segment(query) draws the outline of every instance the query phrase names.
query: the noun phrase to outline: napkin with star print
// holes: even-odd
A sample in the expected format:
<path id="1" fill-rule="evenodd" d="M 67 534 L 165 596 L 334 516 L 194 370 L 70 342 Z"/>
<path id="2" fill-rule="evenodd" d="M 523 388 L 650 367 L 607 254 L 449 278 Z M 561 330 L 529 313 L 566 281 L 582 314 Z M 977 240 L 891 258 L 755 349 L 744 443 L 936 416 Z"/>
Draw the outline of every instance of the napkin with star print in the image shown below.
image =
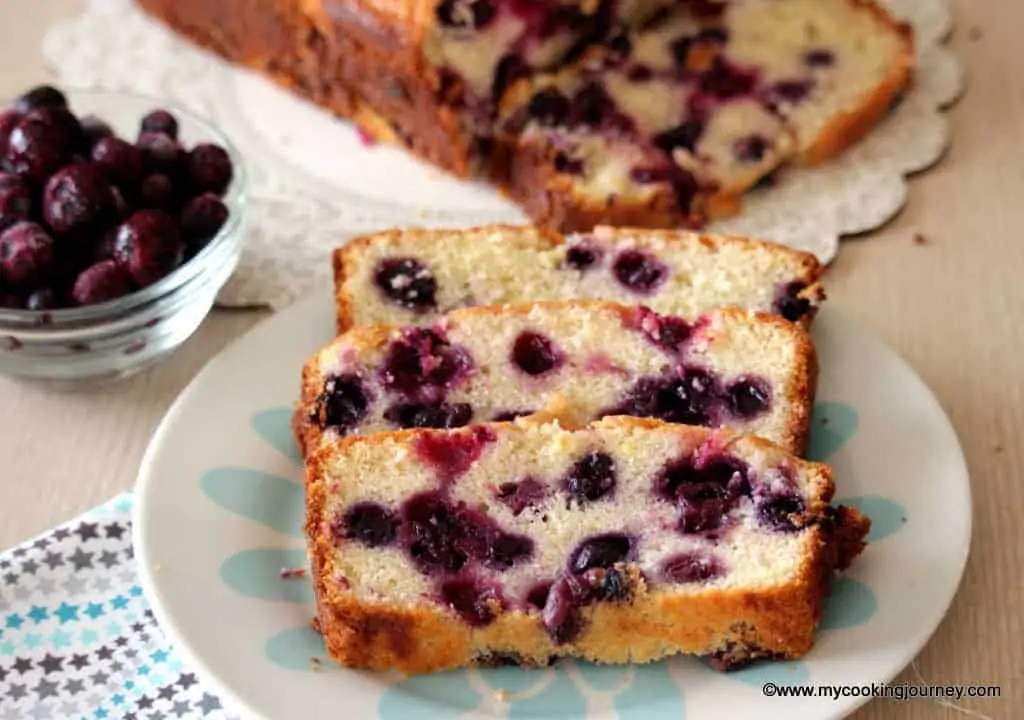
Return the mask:
<path id="1" fill-rule="evenodd" d="M 0 720 L 105 720 L 168 720 L 174 718 L 236 719 L 184 664 L 159 629 L 138 582 L 131 538 L 131 495 L 124 494 L 0 556 Z"/>

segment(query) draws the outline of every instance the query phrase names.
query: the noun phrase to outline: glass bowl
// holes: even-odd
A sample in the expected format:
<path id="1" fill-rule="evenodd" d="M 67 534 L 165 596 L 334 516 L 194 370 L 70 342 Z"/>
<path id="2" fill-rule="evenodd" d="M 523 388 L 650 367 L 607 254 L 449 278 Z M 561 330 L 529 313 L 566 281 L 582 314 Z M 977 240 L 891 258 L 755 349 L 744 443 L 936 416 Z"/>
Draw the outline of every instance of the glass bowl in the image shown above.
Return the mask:
<path id="1" fill-rule="evenodd" d="M 237 148 L 219 129 L 193 114 L 161 99 L 107 90 L 64 90 L 70 109 L 80 118 L 93 113 L 111 125 L 117 135 L 133 143 L 143 116 L 155 108 L 166 108 L 178 118 L 180 140 L 186 148 L 205 141 L 215 143 L 226 149 L 233 165 L 233 181 L 222 199 L 229 211 L 229 217 L 218 233 L 196 256 L 153 284 L 121 298 L 88 306 L 42 311 L 0 309 L 0 374 L 64 387 L 112 381 L 135 373 L 165 359 L 195 332 L 209 312 L 216 297 L 237 266 L 244 232 L 247 171 Z M 0 104 L 6 108 L 13 100 Z"/>

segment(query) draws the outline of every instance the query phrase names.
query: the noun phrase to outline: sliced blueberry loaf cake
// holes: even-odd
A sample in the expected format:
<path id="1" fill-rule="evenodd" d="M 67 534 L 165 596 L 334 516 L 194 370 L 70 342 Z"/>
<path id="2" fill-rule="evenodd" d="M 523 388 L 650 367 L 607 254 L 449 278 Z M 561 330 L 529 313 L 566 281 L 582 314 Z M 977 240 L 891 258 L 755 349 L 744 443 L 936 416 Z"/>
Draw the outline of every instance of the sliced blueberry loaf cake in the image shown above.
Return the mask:
<path id="1" fill-rule="evenodd" d="M 359 325 L 427 323 L 456 308 L 551 300 L 590 299 L 645 305 L 659 313 L 692 319 L 712 309 L 732 306 L 776 314 L 808 325 L 825 295 L 819 280 L 823 270 L 813 255 L 769 242 L 684 231 L 595 228 L 593 232 L 563 236 L 528 226 L 493 225 L 464 229 L 397 229 L 356 238 L 338 249 L 333 257 L 338 333 Z"/>
<path id="2" fill-rule="evenodd" d="M 776 316 L 734 309 L 715 311 L 688 322 L 678 317 L 660 316 L 645 308 L 594 301 L 567 301 L 465 309 L 449 313 L 433 326 L 366 326 L 353 329 L 313 356 L 304 368 L 301 399 L 295 418 L 296 435 L 305 452 L 344 436 L 418 427 L 449 428 L 546 412 L 581 423 L 617 414 L 658 418 L 672 422 L 734 429 L 766 438 L 799 455 L 804 452 L 817 376 L 816 352 L 805 330 Z"/>
<path id="3" fill-rule="evenodd" d="M 741 195 L 785 162 L 814 163 L 833 157 L 872 128 L 909 81 L 914 56 L 911 37 L 873 3 L 856 0 L 733 0 L 690 4 L 687 12 L 660 13 L 638 31 L 620 33 L 555 75 L 518 81 L 504 98 L 503 172 L 511 194 L 538 224 L 563 230 L 586 229 L 599 222 L 664 227 L 702 224 L 708 219 L 737 212 Z"/>
<path id="4" fill-rule="evenodd" d="M 575 429 L 523 419 L 444 431 L 420 429 L 343 440 L 320 449 L 307 463 L 307 532 L 313 569 L 319 627 L 331 655 L 344 666 L 423 673 L 470 665 L 509 663 L 536 667 L 570 655 L 602 663 L 642 663 L 681 653 L 704 656 L 721 669 L 732 669 L 759 658 L 796 658 L 808 653 L 833 572 L 845 569 L 863 548 L 870 521 L 852 509 L 830 505 L 834 488 L 828 467 L 798 459 L 762 439 L 636 418 L 614 417 Z"/>

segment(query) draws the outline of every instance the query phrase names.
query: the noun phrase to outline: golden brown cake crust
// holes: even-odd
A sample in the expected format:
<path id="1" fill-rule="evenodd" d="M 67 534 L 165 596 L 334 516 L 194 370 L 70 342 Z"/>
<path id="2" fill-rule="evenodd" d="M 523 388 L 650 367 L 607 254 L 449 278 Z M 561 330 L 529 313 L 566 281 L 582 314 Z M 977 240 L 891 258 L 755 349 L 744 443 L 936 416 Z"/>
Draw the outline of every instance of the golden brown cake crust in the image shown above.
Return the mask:
<path id="1" fill-rule="evenodd" d="M 619 239 L 635 238 L 641 241 L 655 238 L 683 243 L 692 243 L 713 251 L 725 245 L 753 248 L 768 248 L 772 251 L 795 259 L 798 269 L 795 278 L 807 286 L 799 295 L 813 301 L 825 300 L 826 294 L 820 282 L 824 269 L 813 254 L 769 241 L 731 235 L 702 234 L 671 228 L 638 228 L 627 226 L 607 227 L 599 225 L 592 229 L 613 242 Z M 426 245 L 440 241 L 446 236 L 463 231 L 452 229 L 395 229 L 359 236 L 333 251 L 332 258 L 337 334 L 344 333 L 357 325 L 352 307 L 353 301 L 347 284 L 367 246 L 400 242 L 422 243 Z M 492 224 L 473 228 L 468 231 L 483 233 L 506 233 L 510 240 L 537 250 L 545 250 L 565 244 L 567 237 L 555 231 L 528 225 Z M 812 302 L 812 311 L 801 319 L 800 324 L 809 327 L 814 317 L 815 302 Z"/>
<path id="2" fill-rule="evenodd" d="M 335 551 L 330 538 L 321 533 L 326 504 L 325 459 L 354 443 L 380 443 L 384 436 L 344 439 L 309 456 L 306 467 L 307 514 L 305 523 L 317 600 L 317 621 L 330 655 L 343 666 L 379 670 L 395 669 L 408 674 L 434 672 L 487 662 L 491 655 L 512 657 L 525 666 L 545 666 L 558 656 L 576 656 L 600 663 L 646 663 L 679 653 L 710 656 L 715 665 L 727 670 L 759 657 L 797 659 L 809 651 L 832 575 L 846 566 L 861 549 L 871 521 L 852 508 L 826 509 L 835 489 L 827 465 L 803 462 L 817 475 L 822 487 L 818 504 L 807 509 L 809 513 L 842 520 L 824 519 L 807 531 L 802 564 L 792 581 L 775 587 L 753 590 L 709 589 L 705 592 L 683 595 L 664 589 L 649 590 L 641 578 L 629 603 L 600 603 L 592 609 L 592 629 L 570 644 L 556 646 L 544 630 L 537 613 L 504 612 L 485 628 L 473 628 L 440 607 L 421 605 L 412 607 L 388 602 L 363 603 L 339 588 L 338 580 L 330 575 L 329 556 Z M 635 428 L 658 428 L 666 425 L 656 420 L 615 417 L 600 422 Z M 674 425 L 675 433 L 710 436 L 718 431 Z M 409 436 L 422 431 L 406 430 L 387 435 L 389 439 Z M 755 438 L 750 441 L 771 448 L 771 443 Z M 729 441 L 738 436 L 717 432 Z"/>

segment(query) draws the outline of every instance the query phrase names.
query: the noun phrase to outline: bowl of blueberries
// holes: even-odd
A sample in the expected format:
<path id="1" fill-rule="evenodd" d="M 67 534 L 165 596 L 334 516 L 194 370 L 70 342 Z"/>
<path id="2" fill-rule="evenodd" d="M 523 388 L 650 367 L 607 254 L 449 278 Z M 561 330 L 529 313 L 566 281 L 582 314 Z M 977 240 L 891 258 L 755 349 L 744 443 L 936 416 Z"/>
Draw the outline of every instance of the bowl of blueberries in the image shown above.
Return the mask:
<path id="1" fill-rule="evenodd" d="M 0 374 L 62 385 L 111 380 L 130 375 L 165 358 L 194 333 L 209 312 L 218 292 L 234 271 L 240 254 L 246 192 L 245 168 L 232 142 L 207 121 L 153 98 L 106 90 L 63 90 L 43 84 L 0 106 Z"/>

